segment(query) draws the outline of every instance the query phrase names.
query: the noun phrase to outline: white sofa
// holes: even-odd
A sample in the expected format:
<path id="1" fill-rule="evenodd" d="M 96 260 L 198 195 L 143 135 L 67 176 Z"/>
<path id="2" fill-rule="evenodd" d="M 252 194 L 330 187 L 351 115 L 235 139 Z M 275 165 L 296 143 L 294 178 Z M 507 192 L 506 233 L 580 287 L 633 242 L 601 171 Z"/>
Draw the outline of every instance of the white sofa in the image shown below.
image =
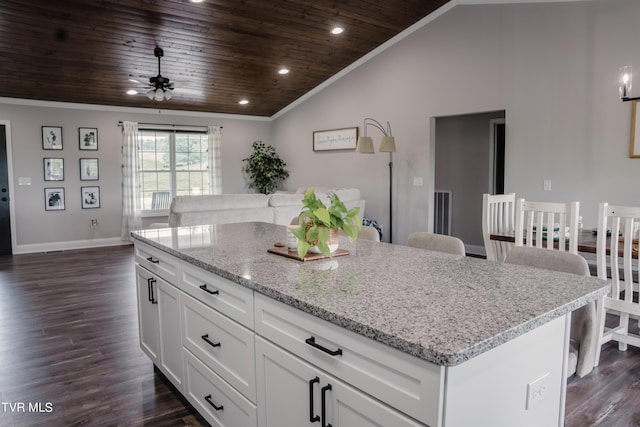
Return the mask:
<path id="1" fill-rule="evenodd" d="M 231 194 L 192 196 L 175 196 L 171 202 L 168 223 L 169 227 L 245 222 L 254 221 L 266 222 L 284 225 L 290 224 L 292 219 L 298 216 L 302 209 L 302 200 L 306 187 L 299 189 L 295 192 L 277 192 L 269 195 L 259 194 Z M 364 217 L 365 200 L 361 199 L 359 188 L 337 188 L 313 187 L 318 197 L 328 204 L 328 193 L 334 193 L 343 201 L 348 209 L 358 206 L 360 207 L 359 216 Z"/>

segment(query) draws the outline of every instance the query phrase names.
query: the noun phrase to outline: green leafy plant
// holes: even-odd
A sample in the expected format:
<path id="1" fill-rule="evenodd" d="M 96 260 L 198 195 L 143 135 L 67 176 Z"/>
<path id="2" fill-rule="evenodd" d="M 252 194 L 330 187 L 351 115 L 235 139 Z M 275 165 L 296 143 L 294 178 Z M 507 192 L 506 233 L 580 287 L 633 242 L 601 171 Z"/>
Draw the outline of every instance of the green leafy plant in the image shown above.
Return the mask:
<path id="1" fill-rule="evenodd" d="M 249 182 L 249 188 L 255 189 L 264 194 L 272 194 L 278 186 L 280 182 L 288 178 L 290 173 L 286 170 L 286 164 L 279 156 L 273 146 L 264 144 L 262 141 L 255 141 L 252 145 L 253 153 L 247 158 L 243 159 L 244 164 L 243 171 L 248 174 Z"/>
<path id="2" fill-rule="evenodd" d="M 361 227 L 361 220 L 358 215 L 359 206 L 348 210 L 336 194 L 329 194 L 330 204 L 328 208 L 316 195 L 314 189 L 310 188 L 305 193 L 302 201 L 303 209 L 299 216 L 300 228 L 291 230 L 298 239 L 297 253 L 301 259 L 305 257 L 311 246 L 317 246 L 321 253 L 326 256 L 331 256 L 328 243 L 330 229 L 340 229 L 350 238 L 351 243 L 357 239 L 358 231 Z"/>

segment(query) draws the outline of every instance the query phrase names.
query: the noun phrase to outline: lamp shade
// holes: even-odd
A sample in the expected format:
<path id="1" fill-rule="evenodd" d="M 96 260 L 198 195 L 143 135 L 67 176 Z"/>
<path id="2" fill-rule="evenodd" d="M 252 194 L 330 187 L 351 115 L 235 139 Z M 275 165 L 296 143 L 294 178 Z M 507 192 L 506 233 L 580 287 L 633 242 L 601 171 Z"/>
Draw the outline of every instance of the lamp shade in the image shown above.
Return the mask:
<path id="1" fill-rule="evenodd" d="M 381 140 L 380 146 L 379 147 L 379 151 L 382 152 L 396 152 L 395 138 L 392 136 L 384 136 Z"/>
<path id="2" fill-rule="evenodd" d="M 360 153 L 374 153 L 374 148 L 372 138 L 367 136 L 360 136 L 357 141 L 356 151 Z"/>

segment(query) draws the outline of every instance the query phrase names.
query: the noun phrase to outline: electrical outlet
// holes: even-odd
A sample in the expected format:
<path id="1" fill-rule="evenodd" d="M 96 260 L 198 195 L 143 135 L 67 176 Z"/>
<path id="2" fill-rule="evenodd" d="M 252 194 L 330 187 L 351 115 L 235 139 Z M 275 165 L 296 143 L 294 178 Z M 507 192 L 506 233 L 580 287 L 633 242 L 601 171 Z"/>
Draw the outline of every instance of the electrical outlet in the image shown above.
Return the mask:
<path id="1" fill-rule="evenodd" d="M 98 223 L 97 219 L 91 219 L 91 224 L 90 222 L 91 226 L 90 224 L 91 229 L 97 229 L 98 225 Z"/>
<path id="2" fill-rule="evenodd" d="M 550 375 L 551 374 L 548 373 L 528 384 L 527 385 L 527 394 L 526 409 L 528 410 L 532 408 L 532 406 L 543 400 L 549 392 L 549 387 Z"/>

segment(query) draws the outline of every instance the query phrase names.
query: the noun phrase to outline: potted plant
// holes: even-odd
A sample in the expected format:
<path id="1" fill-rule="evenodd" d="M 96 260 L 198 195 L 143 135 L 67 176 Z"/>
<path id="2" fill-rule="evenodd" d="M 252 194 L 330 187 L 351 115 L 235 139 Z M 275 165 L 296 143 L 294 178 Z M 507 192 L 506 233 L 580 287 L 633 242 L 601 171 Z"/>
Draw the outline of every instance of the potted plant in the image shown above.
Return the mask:
<path id="1" fill-rule="evenodd" d="M 253 188 L 264 194 L 270 194 L 274 192 L 280 182 L 289 177 L 289 173 L 286 169 L 286 164 L 279 156 L 273 146 L 264 144 L 262 141 L 254 141 L 252 145 L 253 151 L 251 155 L 243 160 L 244 164 L 243 171 L 249 175 L 249 188 Z"/>
<path id="2" fill-rule="evenodd" d="M 314 189 L 310 188 L 305 193 L 302 201 L 303 208 L 299 216 L 300 228 L 290 230 L 298 239 L 297 251 L 300 258 L 304 259 L 308 251 L 321 253 L 327 257 L 338 248 L 338 230 L 342 230 L 349 238 L 351 242 L 355 241 L 358 235 L 358 231 L 361 227 L 361 220 L 358 216 L 359 206 L 348 210 L 336 194 L 329 194 L 330 203 L 328 208 L 316 195 Z"/>

